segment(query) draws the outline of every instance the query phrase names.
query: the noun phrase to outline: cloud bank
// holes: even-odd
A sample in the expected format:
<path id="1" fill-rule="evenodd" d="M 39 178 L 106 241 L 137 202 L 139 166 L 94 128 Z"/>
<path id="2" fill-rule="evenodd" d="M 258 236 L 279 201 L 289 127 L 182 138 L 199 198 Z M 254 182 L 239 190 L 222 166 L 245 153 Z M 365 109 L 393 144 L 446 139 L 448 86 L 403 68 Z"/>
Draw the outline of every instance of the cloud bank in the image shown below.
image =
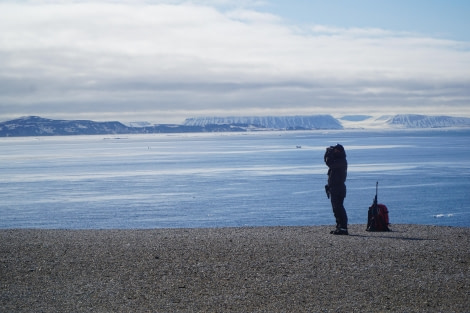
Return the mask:
<path id="1" fill-rule="evenodd" d="M 187 117 L 202 115 L 283 115 L 322 113 L 342 114 L 361 113 L 431 113 L 470 116 L 470 43 L 426 37 L 411 33 L 396 33 L 382 29 L 335 28 L 322 25 L 291 25 L 278 16 L 262 12 L 262 2 L 254 6 L 234 6 L 223 0 L 217 6 L 214 1 L 186 2 L 173 1 L 85 2 L 5 2 L 0 4 L 0 119 L 35 114 L 49 117 L 130 120 L 150 120 L 156 122 L 180 122 Z"/>

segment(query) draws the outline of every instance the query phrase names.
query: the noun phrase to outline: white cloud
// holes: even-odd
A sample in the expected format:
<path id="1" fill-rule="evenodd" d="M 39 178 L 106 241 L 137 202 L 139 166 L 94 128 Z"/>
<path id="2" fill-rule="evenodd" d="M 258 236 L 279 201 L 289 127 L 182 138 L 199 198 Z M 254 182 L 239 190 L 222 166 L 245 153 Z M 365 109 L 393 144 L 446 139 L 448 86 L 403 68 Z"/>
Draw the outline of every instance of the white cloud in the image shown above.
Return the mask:
<path id="1" fill-rule="evenodd" d="M 162 117 L 173 117 L 171 121 L 180 121 L 185 117 L 212 112 L 246 115 L 252 112 L 271 114 L 351 113 L 368 113 L 372 110 L 428 112 L 445 108 L 446 115 L 452 110 L 461 115 L 470 115 L 470 43 L 423 37 L 408 33 L 395 33 L 380 29 L 335 28 L 319 25 L 308 28 L 287 24 L 279 17 L 256 10 L 247 2 L 236 5 L 229 1 L 221 1 L 227 10 L 216 9 L 214 1 L 172 2 L 165 1 L 129 2 L 64 2 L 50 2 L 0 3 L 0 118 L 28 114 L 72 116 L 80 114 L 97 119 L 104 117 L 123 120 L 140 117 L 157 121 Z"/>

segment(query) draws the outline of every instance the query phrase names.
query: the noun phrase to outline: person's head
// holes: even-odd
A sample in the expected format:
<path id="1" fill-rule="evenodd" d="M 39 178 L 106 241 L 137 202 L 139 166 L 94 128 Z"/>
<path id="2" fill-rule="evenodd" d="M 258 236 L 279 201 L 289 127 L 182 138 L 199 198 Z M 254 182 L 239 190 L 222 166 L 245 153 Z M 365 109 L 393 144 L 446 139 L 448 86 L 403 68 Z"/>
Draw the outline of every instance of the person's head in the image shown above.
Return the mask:
<path id="1" fill-rule="evenodd" d="M 334 149 L 334 157 L 337 158 L 342 158 L 346 157 L 346 154 L 344 148 L 341 144 L 338 143 L 337 145 L 333 147 Z"/>
<path id="2" fill-rule="evenodd" d="M 325 157 L 324 155 L 324 160 L 326 163 L 328 159 L 336 159 L 345 158 L 346 156 L 346 154 L 344 148 L 341 144 L 338 143 L 337 145 L 326 148 Z"/>

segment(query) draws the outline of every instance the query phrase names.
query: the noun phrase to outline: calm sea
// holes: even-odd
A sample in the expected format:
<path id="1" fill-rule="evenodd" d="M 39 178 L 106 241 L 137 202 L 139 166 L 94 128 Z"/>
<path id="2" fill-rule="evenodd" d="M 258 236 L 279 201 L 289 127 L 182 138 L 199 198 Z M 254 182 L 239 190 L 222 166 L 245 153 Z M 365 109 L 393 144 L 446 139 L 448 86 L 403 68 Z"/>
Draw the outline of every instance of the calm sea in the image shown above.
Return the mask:
<path id="1" fill-rule="evenodd" d="M 460 226 L 470 227 L 470 130 L 422 130 L 412 131 L 399 130 L 395 131 L 315 131 L 133 135 L 0 138 L 0 228 L 46 228 L 89 229 L 133 228 L 320 225 L 335 224 L 329 201 L 324 192 L 327 168 L 322 161 L 326 146 L 342 143 L 346 149 L 349 165 L 345 205 L 351 224 L 366 224 L 367 211 L 373 200 L 378 180 L 378 200 L 389 208 L 391 224 L 408 223 Z"/>

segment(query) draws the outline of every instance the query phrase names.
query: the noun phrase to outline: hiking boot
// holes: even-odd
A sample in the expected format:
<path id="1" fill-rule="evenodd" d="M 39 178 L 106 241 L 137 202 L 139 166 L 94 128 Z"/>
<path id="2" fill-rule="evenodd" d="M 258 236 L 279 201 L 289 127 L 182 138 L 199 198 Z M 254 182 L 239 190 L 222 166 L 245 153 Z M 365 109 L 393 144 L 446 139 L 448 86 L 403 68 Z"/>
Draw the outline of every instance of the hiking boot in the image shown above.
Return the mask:
<path id="1" fill-rule="evenodd" d="M 344 228 L 338 228 L 335 230 L 330 232 L 330 234 L 339 235 L 348 235 L 348 230 Z"/>

